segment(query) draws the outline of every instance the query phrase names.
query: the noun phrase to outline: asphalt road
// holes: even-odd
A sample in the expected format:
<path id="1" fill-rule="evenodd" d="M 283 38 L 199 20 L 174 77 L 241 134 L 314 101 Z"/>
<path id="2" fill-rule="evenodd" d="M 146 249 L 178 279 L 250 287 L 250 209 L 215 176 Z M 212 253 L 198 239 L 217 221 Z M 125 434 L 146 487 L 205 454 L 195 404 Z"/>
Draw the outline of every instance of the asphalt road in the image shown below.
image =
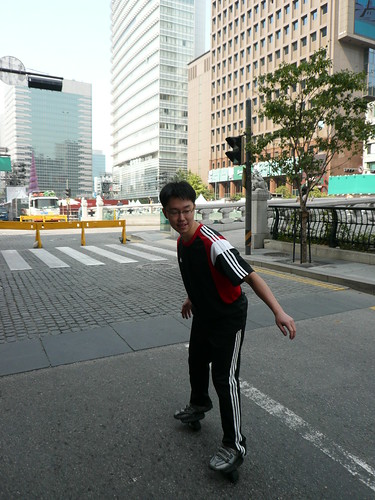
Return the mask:
<path id="1" fill-rule="evenodd" d="M 174 410 L 186 404 L 189 392 L 186 342 L 136 350 L 125 354 L 0 377 L 0 404 L 2 419 L 0 431 L 0 498 L 140 498 L 285 499 L 296 498 L 375 499 L 374 362 L 374 296 L 299 278 L 260 270 L 277 297 L 297 321 L 297 338 L 292 342 L 282 336 L 273 324 L 272 318 L 249 289 L 245 289 L 250 301 L 248 328 L 243 348 L 241 365 L 243 428 L 248 440 L 248 455 L 240 471 L 240 482 L 234 485 L 208 468 L 209 458 L 220 443 L 221 433 L 218 406 L 213 392 L 214 407 L 202 423 L 202 431 L 194 433 L 173 418 Z M 80 249 L 77 235 L 55 235 L 43 237 L 44 249 L 70 267 L 51 267 L 31 252 L 33 236 L 12 236 L 1 239 L 0 250 L 16 250 L 31 269 L 12 271 L 2 252 L 0 256 L 1 278 L 1 306 L 0 347 L 41 338 L 65 336 L 89 327 L 97 331 L 120 321 L 131 324 L 151 318 L 168 321 L 176 317 L 185 296 L 174 257 L 168 254 L 165 261 L 150 261 L 138 256 L 130 263 L 120 263 L 92 251 Z M 121 251 L 105 246 L 118 243 L 118 235 L 98 233 L 87 238 L 87 244 L 122 255 Z M 89 255 L 102 264 L 86 266 L 57 248 L 68 247 Z M 145 244 L 172 250 L 170 241 L 149 239 Z"/>

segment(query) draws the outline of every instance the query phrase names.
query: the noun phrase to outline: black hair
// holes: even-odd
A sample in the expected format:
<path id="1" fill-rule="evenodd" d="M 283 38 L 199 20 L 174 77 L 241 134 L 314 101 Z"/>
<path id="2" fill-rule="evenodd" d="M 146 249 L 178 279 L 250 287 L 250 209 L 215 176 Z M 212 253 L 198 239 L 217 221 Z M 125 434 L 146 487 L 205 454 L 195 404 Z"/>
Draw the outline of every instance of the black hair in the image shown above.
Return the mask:
<path id="1" fill-rule="evenodd" d="M 196 192 L 188 182 L 184 181 L 179 181 L 175 182 L 171 182 L 165 185 L 162 189 L 159 196 L 163 208 L 166 208 L 171 198 L 178 198 L 182 200 L 189 200 L 195 203 L 196 197 Z"/>

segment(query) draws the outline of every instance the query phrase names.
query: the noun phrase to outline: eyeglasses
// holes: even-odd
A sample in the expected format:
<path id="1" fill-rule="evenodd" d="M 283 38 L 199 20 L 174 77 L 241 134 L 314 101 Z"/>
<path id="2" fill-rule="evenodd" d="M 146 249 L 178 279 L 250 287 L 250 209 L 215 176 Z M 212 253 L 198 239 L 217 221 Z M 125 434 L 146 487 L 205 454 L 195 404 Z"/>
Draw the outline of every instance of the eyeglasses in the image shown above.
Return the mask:
<path id="1" fill-rule="evenodd" d="M 190 209 L 188 209 L 180 210 L 172 209 L 167 211 L 168 215 L 172 217 L 176 217 L 180 215 L 187 217 L 194 211 L 194 208 Z"/>

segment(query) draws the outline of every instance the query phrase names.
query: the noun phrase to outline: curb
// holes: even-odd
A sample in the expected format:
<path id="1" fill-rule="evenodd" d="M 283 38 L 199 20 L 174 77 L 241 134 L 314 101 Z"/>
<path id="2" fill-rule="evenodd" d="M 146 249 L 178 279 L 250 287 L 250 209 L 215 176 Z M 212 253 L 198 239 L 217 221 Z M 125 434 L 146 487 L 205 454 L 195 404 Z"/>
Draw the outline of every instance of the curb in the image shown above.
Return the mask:
<path id="1" fill-rule="evenodd" d="M 375 295 L 375 284 L 370 282 L 360 281 L 346 277 L 332 275 L 304 268 L 296 267 L 296 265 L 285 264 L 276 262 L 270 262 L 243 255 L 243 258 L 252 265 L 253 265 L 299 276 L 306 277 L 320 281 L 344 286 L 365 293 Z"/>

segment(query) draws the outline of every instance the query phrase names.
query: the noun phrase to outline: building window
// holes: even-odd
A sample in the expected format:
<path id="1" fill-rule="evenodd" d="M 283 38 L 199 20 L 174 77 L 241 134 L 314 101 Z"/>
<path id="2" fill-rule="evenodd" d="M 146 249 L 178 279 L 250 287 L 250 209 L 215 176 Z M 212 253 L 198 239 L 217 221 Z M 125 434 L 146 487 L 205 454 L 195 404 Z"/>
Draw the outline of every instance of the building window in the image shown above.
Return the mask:
<path id="1" fill-rule="evenodd" d="M 292 43 L 292 50 L 295 51 L 296 51 L 298 47 L 297 42 L 298 41 L 296 41 Z"/>
<path id="2" fill-rule="evenodd" d="M 311 35 L 311 41 L 314 42 L 316 41 L 317 37 L 316 32 L 313 32 Z"/>
<path id="3" fill-rule="evenodd" d="M 325 4 L 321 7 L 321 14 L 323 15 L 327 14 L 328 10 L 328 6 L 329 5 Z"/>
<path id="4" fill-rule="evenodd" d="M 317 10 L 315 9 L 311 14 L 312 20 L 316 20 L 317 18 Z"/>
<path id="5" fill-rule="evenodd" d="M 307 37 L 303 37 L 301 40 L 301 44 L 303 48 L 304 47 L 307 45 Z"/>
<path id="6" fill-rule="evenodd" d="M 293 29 L 295 32 L 298 28 L 298 22 L 297 20 L 293 22 Z"/>
<path id="7" fill-rule="evenodd" d="M 290 12 L 290 6 L 289 4 L 284 7 L 284 11 L 285 15 L 288 15 Z"/>
<path id="8" fill-rule="evenodd" d="M 303 27 L 304 26 L 308 25 L 307 24 L 307 15 L 303 16 L 301 19 Z"/>
<path id="9" fill-rule="evenodd" d="M 320 30 L 321 36 L 322 37 L 326 37 L 327 35 L 327 29 L 328 28 L 324 27 Z"/>

